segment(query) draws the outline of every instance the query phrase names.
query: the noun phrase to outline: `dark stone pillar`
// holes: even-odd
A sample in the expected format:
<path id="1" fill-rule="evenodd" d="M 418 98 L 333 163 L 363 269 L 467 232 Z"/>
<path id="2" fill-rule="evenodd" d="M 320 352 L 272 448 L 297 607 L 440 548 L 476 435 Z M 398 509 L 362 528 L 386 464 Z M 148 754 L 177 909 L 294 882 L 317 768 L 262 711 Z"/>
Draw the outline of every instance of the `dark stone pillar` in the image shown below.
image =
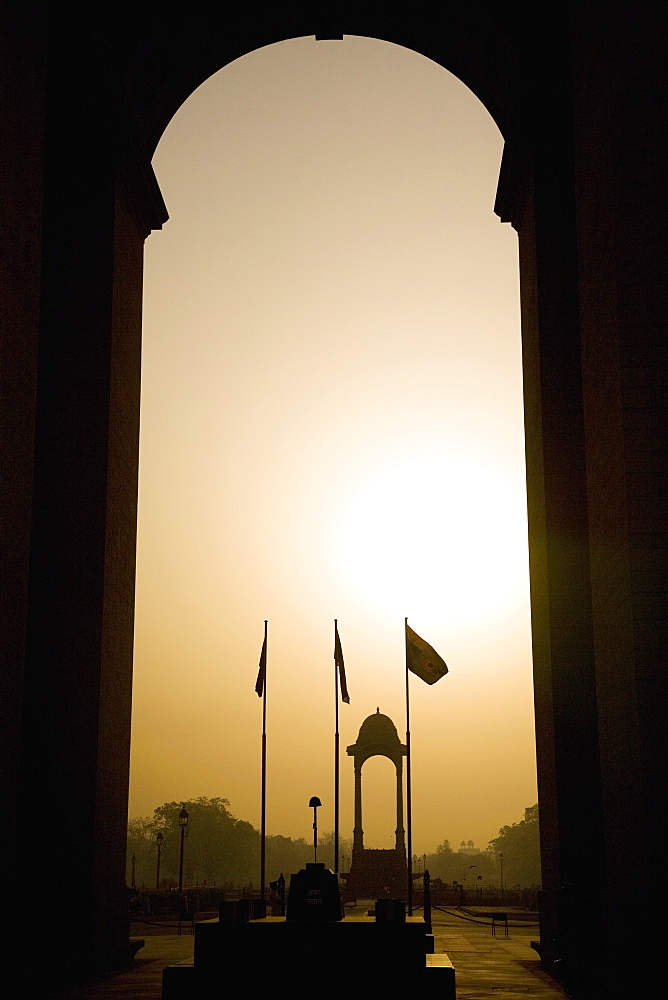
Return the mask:
<path id="1" fill-rule="evenodd" d="M 358 756 L 354 761 L 354 833 L 353 850 L 355 853 L 363 850 L 362 804 L 362 762 Z"/>
<path id="2" fill-rule="evenodd" d="M 644 951 L 645 917 L 651 902 L 651 859 L 662 855 L 666 800 L 656 793 L 666 769 L 660 707 L 665 704 L 666 556 L 667 343 L 660 319 L 666 313 L 665 258 L 665 107 L 661 100 L 663 34 L 651 11 L 580 3 L 567 38 L 561 38 L 546 84 L 535 89 L 531 132 L 506 150 L 497 210 L 519 230 L 520 246 L 533 639 L 543 886 L 541 938 L 547 962 L 555 960 L 578 997 L 626 997 L 636 989 L 633 979 Z M 572 59 L 569 81 L 562 78 L 568 58 Z"/>
<path id="3" fill-rule="evenodd" d="M 541 943 L 547 964 L 557 961 L 570 982 L 593 983 L 600 974 L 605 871 L 588 519 L 588 501 L 576 229 L 572 126 L 568 72 L 561 48 L 555 40 L 555 51 L 543 51 L 533 98 L 531 132 L 506 152 L 497 208 L 503 219 L 511 220 L 519 231 L 529 536 L 537 756 L 544 897 L 541 916 Z"/>
<path id="4" fill-rule="evenodd" d="M 396 771 L 396 803 L 397 825 L 395 833 L 395 844 L 396 850 L 404 854 L 406 849 L 405 844 L 404 816 L 403 793 L 403 758 L 399 757 L 394 760 Z"/>
<path id="5" fill-rule="evenodd" d="M 85 966 L 105 969 L 124 962 L 127 952 L 127 907 L 125 895 L 125 862 L 133 626 L 143 241 L 150 227 L 161 223 L 159 194 L 145 179 L 151 169 L 131 155 L 120 101 L 99 66 L 100 52 L 72 49 L 66 25 L 50 24 L 43 125 L 43 210 L 40 270 L 41 280 L 34 422 L 34 463 L 31 488 L 25 664 L 18 758 L 20 789 L 15 812 L 17 899 L 19 929 L 33 926 L 35 915 L 48 911 L 48 929 L 35 953 L 35 972 L 49 981 L 78 975 Z"/>
<path id="6" fill-rule="evenodd" d="M 16 849 L 16 820 L 19 810 L 19 772 L 22 732 L 22 705 L 28 607 L 29 564 L 39 322 L 45 69 L 45 28 L 43 12 L 33 10 L 31 5 L 3 5 L 3 43 L 0 61 L 0 149 L 0 245 L 2 249 L 0 268 L 0 461 L 0 707 L 1 799 L 6 822 L 0 823 L 0 870 L 7 901 L 16 899 L 21 876 Z"/>
<path id="7" fill-rule="evenodd" d="M 665 12 L 622 5 L 606 12 L 594 3 L 579 4 L 573 26 L 578 256 L 582 321 L 593 616 L 607 878 L 605 929 L 610 967 L 616 969 L 609 993 L 629 996 L 638 988 L 632 977 L 645 951 L 645 918 L 654 905 L 655 861 L 665 852 L 665 796 L 658 792 L 665 780 L 665 737 L 661 706 L 666 706 L 665 651 L 668 645 L 666 583 L 668 575 L 666 459 L 668 440 L 668 340 L 665 333 L 666 297 L 666 113 L 664 72 Z M 623 964 L 613 961 L 621 953 L 629 957 Z"/>

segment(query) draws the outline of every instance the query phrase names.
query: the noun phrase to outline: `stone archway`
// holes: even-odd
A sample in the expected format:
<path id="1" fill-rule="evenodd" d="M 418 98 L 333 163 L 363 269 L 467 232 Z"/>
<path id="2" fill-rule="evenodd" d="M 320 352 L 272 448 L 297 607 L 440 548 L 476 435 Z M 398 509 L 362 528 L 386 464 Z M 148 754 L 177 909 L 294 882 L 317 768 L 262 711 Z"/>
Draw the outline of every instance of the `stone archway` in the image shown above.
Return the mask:
<path id="1" fill-rule="evenodd" d="M 407 754 L 407 747 L 401 743 L 395 726 L 391 719 L 377 709 L 376 713 L 367 717 L 361 725 L 356 743 L 347 747 L 347 754 L 353 758 L 355 782 L 353 848 L 351 869 L 346 882 L 354 896 L 376 898 L 385 891 L 396 896 L 403 896 L 407 879 L 403 797 L 403 759 Z M 388 758 L 394 764 L 396 775 L 396 815 L 395 848 L 388 851 L 369 850 L 364 847 L 362 820 L 362 770 L 365 762 L 376 755 Z"/>
<path id="2" fill-rule="evenodd" d="M 544 896 L 541 936 L 546 960 L 558 957 L 577 987 L 621 996 L 629 985 L 614 958 L 624 950 L 630 970 L 643 953 L 640 933 L 625 923 L 626 906 L 641 910 L 647 899 L 642 857 L 660 855 L 664 838 L 655 793 L 664 770 L 659 712 L 666 642 L 664 517 L 665 427 L 661 388 L 665 383 L 666 345 L 658 333 L 666 311 L 661 262 L 665 247 L 665 136 L 660 105 L 663 32 L 651 5 L 619 4 L 613 14 L 593 1 L 552 6 L 549 28 L 535 11 L 509 3 L 423 3 L 418 10 L 392 13 L 372 3 L 340 4 L 332 15 L 316 14 L 308 4 L 229 9 L 203 0 L 193 13 L 136 3 L 130 20 L 113 4 L 86 14 L 49 4 L 9 4 L 5 13 L 3 141 L 13 168 L 2 176 L 8 269 L 3 390 L 6 462 L 3 620 L 7 626 L 3 695 L 7 784 L 4 858 L 17 878 L 9 892 L 29 916 L 44 887 L 43 832 L 48 824 L 50 895 L 58 900 L 59 918 L 42 953 L 45 980 L 121 961 L 126 935 L 123 877 L 130 715 L 143 239 L 167 217 L 149 158 L 169 118 L 198 83 L 242 53 L 289 36 L 344 32 L 372 35 L 415 49 L 457 74 L 486 105 L 506 139 L 496 210 L 519 231 L 536 717 Z M 89 915 L 73 950 L 68 919 L 81 911 Z"/>

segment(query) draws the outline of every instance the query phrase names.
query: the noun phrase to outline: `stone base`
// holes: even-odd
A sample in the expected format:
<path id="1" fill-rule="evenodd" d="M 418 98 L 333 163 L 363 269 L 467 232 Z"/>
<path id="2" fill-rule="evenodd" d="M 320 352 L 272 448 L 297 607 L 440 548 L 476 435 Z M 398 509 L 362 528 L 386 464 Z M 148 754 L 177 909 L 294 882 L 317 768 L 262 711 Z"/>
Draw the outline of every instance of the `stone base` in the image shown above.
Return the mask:
<path id="1" fill-rule="evenodd" d="M 385 850 L 363 849 L 353 851 L 351 869 L 346 878 L 346 896 L 357 898 L 407 898 L 407 872 L 405 851 L 393 849 Z"/>
<path id="2" fill-rule="evenodd" d="M 328 991 L 346 993 L 353 989 L 383 991 L 392 996 L 420 987 L 437 988 L 439 997 L 454 1000 L 454 970 L 446 955 L 428 955 L 429 940 L 422 918 L 407 918 L 405 923 L 379 923 L 367 918 L 348 918 L 344 921 L 327 923 L 288 922 L 281 918 L 269 917 L 240 924 L 207 921 L 196 925 L 194 964 L 167 967 L 163 974 L 163 1000 L 208 1000 L 218 997 L 231 976 L 254 994 L 284 986 L 293 998 L 309 997 L 326 985 Z"/>

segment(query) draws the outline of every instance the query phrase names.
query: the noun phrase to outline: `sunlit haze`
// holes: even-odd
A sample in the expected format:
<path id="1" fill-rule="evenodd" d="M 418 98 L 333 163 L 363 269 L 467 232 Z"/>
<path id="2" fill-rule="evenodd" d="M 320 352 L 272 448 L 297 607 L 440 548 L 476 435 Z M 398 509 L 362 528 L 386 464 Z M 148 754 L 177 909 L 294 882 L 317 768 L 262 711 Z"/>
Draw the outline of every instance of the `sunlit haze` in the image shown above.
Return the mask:
<path id="1" fill-rule="evenodd" d="M 268 622 L 268 833 L 311 837 L 310 795 L 321 797 L 320 828 L 333 828 L 333 620 L 338 619 L 352 703 L 341 706 L 341 835 L 352 836 L 353 770 L 346 752 L 365 717 L 378 708 L 393 719 L 405 742 L 403 618 L 445 658 L 451 672 L 432 687 L 411 677 L 414 851 L 430 852 L 446 838 L 482 846 L 536 801 L 516 233 L 493 214 L 503 138 L 482 103 L 449 72 L 415 52 L 382 41 L 348 36 L 342 41 L 291 40 L 248 54 L 207 80 L 180 109 L 160 141 L 153 163 L 171 218 L 146 246 L 144 337 L 134 695 L 130 816 L 148 815 L 164 801 L 223 795 L 235 815 L 259 827 L 261 703 L 254 691 L 265 618 Z M 364 846 L 393 846 L 394 769 L 388 760 L 372 759 L 364 768 Z"/>

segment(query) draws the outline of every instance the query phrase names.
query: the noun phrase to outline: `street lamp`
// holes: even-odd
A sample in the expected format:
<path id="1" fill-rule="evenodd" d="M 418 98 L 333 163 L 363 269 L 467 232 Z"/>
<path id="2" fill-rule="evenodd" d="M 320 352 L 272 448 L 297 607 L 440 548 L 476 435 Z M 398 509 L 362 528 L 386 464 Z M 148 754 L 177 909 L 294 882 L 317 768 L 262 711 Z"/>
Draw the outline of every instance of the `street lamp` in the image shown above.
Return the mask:
<path id="1" fill-rule="evenodd" d="M 473 881 L 474 875 L 473 877 L 472 870 L 478 867 L 476 866 L 478 865 L 469 865 L 468 868 L 467 879 L 468 879 L 470 875 L 470 880 Z M 473 884 L 474 892 L 476 887 L 474 882 Z"/>
<path id="2" fill-rule="evenodd" d="M 504 856 L 502 852 L 499 852 L 500 870 L 500 884 L 501 900 L 503 903 L 504 895 L 503 869 L 503 864 Z"/>
<path id="3" fill-rule="evenodd" d="M 179 878 L 178 891 L 181 892 L 183 887 L 183 875 L 184 853 L 184 840 L 187 835 L 189 816 L 184 804 L 182 809 L 178 816 L 179 824 L 181 832 L 180 849 Z"/>
<path id="4" fill-rule="evenodd" d="M 309 800 L 309 807 L 313 808 L 314 851 L 314 863 L 317 863 L 317 808 L 322 805 L 321 801 L 316 795 Z"/>
<path id="5" fill-rule="evenodd" d="M 164 838 L 162 831 L 159 831 L 156 837 L 157 854 L 156 877 L 156 890 L 159 890 L 160 878 L 161 855 Z"/>

